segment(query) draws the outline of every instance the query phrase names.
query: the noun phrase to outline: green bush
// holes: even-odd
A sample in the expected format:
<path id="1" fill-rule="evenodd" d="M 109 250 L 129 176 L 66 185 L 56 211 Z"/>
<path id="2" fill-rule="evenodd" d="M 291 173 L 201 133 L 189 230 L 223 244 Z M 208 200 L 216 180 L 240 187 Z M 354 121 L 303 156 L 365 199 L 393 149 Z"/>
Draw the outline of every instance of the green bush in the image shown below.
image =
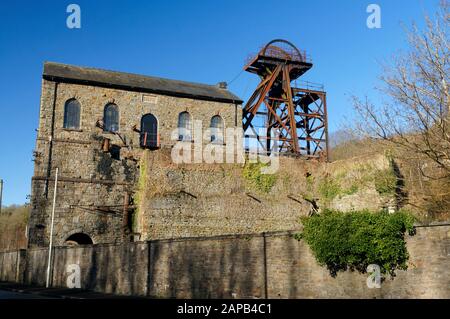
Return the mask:
<path id="1" fill-rule="evenodd" d="M 304 228 L 302 233 L 295 235 L 298 240 L 303 239 L 310 247 L 318 263 L 322 266 L 326 266 L 334 278 L 338 271 L 356 270 L 364 274 L 368 265 L 375 264 L 380 266 L 382 273 L 388 273 L 394 277 L 396 269 L 406 270 L 409 257 L 404 237 L 404 232 L 414 235 L 414 218 L 408 212 L 402 211 L 392 214 L 381 212 L 374 213 L 367 211 L 352 212 L 346 213 L 335 211 L 326 210 L 322 214 L 301 218 Z"/>
<path id="2" fill-rule="evenodd" d="M 276 181 L 276 174 L 262 174 L 260 169 L 268 165 L 259 162 L 257 163 L 246 163 L 243 171 L 243 175 L 249 186 L 262 192 L 267 193 L 271 190 Z"/>

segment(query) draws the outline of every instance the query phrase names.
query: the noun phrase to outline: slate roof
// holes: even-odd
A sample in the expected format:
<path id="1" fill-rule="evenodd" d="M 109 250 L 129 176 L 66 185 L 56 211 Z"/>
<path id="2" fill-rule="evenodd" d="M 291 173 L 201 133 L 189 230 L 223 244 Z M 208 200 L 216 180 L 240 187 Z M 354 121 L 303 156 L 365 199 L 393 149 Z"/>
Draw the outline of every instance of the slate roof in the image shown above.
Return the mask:
<path id="1" fill-rule="evenodd" d="M 44 62 L 43 78 L 48 80 L 113 88 L 133 91 L 144 92 L 197 99 L 240 104 L 244 101 L 226 89 L 219 88 L 218 86 L 167 79 L 128 73 L 105 70 L 94 68 L 76 66 L 52 62 Z"/>

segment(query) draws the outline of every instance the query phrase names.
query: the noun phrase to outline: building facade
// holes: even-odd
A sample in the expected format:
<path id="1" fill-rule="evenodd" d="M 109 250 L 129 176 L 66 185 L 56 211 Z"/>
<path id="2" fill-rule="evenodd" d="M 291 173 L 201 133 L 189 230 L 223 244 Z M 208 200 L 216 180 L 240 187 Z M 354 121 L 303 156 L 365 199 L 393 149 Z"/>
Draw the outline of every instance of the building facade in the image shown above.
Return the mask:
<path id="1" fill-rule="evenodd" d="M 56 171 L 58 167 L 58 177 L 54 223 L 54 245 L 100 243 L 113 243 L 129 240 L 134 209 L 133 196 L 139 176 L 139 161 L 144 149 L 154 152 L 171 148 L 179 140 L 191 143 L 193 121 L 200 120 L 204 128 L 214 128 L 213 132 L 220 132 L 229 127 L 240 128 L 242 119 L 241 100 L 226 89 L 226 85 L 209 85 L 185 82 L 125 73 L 46 62 L 44 66 L 40 107 L 39 125 L 34 156 L 35 164 L 31 198 L 32 210 L 29 222 L 29 247 L 48 245 Z M 220 134 L 211 133 L 210 141 L 217 140 Z"/>

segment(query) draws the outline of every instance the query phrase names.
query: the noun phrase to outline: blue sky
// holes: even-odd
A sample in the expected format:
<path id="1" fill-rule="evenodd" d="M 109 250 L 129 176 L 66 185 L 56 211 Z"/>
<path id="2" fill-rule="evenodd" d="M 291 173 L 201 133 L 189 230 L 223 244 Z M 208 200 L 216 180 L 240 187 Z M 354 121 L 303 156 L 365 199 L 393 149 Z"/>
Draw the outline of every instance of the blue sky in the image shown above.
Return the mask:
<path id="1" fill-rule="evenodd" d="M 33 172 L 32 151 L 34 147 L 38 121 L 41 75 L 44 61 L 53 61 L 211 84 L 221 81 L 230 81 L 239 74 L 247 57 L 273 38 L 285 38 L 310 54 L 315 65 L 305 76 L 305 80 L 323 83 L 328 94 L 330 131 L 337 130 L 345 118 L 353 117 L 348 94 L 371 95 L 380 71 L 379 63 L 405 47 L 402 22 L 409 26 L 414 19 L 421 24 L 425 12 L 434 12 L 439 0 L 329 0 L 237 1 L 233 0 L 201 1 L 80 1 L 0 1 L 0 142 L 0 176 L 5 182 L 3 204 L 23 203 L 30 192 L 31 178 Z M 232 91 L 246 100 L 258 81 L 252 74 L 242 73 L 229 87 Z M 366 8 L 371 2 L 380 5 L 382 12 L 382 29 L 368 29 Z M 81 29 L 67 29 L 66 24 L 66 8 L 71 2 L 81 6 Z"/>

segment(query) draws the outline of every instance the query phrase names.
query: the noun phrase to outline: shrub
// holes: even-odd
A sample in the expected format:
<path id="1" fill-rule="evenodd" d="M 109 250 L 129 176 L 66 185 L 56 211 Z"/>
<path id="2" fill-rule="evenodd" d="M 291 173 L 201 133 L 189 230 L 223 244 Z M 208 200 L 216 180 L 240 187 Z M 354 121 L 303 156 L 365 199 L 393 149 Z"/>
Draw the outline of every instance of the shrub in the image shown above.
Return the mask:
<path id="1" fill-rule="evenodd" d="M 409 257 L 404 237 L 406 231 L 411 235 L 415 234 L 413 225 L 414 219 L 408 212 L 402 211 L 392 214 L 384 212 L 374 213 L 366 211 L 344 213 L 336 211 L 325 210 L 322 214 L 301 218 L 304 228 L 302 233 L 295 235 L 298 240 L 303 239 L 310 247 L 319 265 L 326 266 L 332 276 L 336 276 L 338 271 L 355 270 L 365 274 L 368 265 L 375 264 L 380 266 L 382 273 L 388 273 L 394 277 L 396 269 L 406 270 Z"/>

